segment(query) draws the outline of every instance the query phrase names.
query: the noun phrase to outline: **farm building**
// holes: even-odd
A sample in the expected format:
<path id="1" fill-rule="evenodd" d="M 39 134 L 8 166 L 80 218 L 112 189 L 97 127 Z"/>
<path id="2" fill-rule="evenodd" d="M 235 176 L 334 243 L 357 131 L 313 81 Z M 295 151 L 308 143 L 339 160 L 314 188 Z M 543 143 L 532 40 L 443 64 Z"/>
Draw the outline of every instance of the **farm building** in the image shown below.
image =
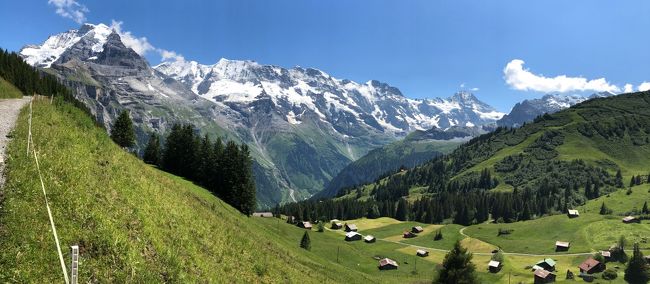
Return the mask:
<path id="1" fill-rule="evenodd" d="M 639 223 L 640 221 L 639 219 L 633 216 L 626 216 L 628 217 L 624 217 L 622 220 L 623 223 Z"/>
<path id="2" fill-rule="evenodd" d="M 555 260 L 554 260 L 550 258 L 546 258 L 546 259 L 539 261 L 532 267 L 533 270 L 537 270 L 541 269 L 549 271 L 555 271 L 555 267 L 556 263 Z"/>
<path id="3" fill-rule="evenodd" d="M 362 238 L 361 234 L 360 234 L 356 232 L 348 232 L 347 234 L 346 232 L 345 239 L 347 241 L 354 241 L 361 240 Z"/>
<path id="4" fill-rule="evenodd" d="M 419 249 L 416 251 L 416 255 L 421 257 L 425 257 L 429 255 L 429 252 L 425 250 L 421 249 Z"/>
<path id="5" fill-rule="evenodd" d="M 423 228 L 420 226 L 414 226 L 413 228 L 412 226 L 411 232 L 415 233 L 419 233 L 423 232 Z"/>
<path id="6" fill-rule="evenodd" d="M 586 260 L 578 266 L 580 270 L 581 273 L 584 273 L 591 274 L 603 271 L 606 268 L 604 264 L 592 258 L 589 258 Z"/>
<path id="7" fill-rule="evenodd" d="M 555 282 L 556 275 L 549 271 L 542 269 L 536 269 L 534 273 L 534 283 L 548 283 Z"/>
<path id="8" fill-rule="evenodd" d="M 274 217 L 273 213 L 271 212 L 255 212 L 251 215 L 254 217 L 265 217 L 267 218 Z"/>
<path id="9" fill-rule="evenodd" d="M 364 237 L 364 242 L 369 243 L 373 243 L 377 240 L 376 239 L 375 237 L 371 235 L 368 235 Z"/>
<path id="10" fill-rule="evenodd" d="M 381 270 L 384 270 L 397 269 L 399 265 L 398 265 L 396 261 L 393 260 L 388 258 L 384 258 L 379 261 L 379 266 L 377 267 Z"/>
<path id="11" fill-rule="evenodd" d="M 556 251 L 568 251 L 570 246 L 570 242 L 558 241 L 557 240 L 555 244 L 556 248 Z"/>
<path id="12" fill-rule="evenodd" d="M 488 268 L 490 272 L 495 273 L 497 273 L 501 268 L 501 263 L 499 261 L 491 260 L 488 264 Z"/>
<path id="13" fill-rule="evenodd" d="M 345 231 L 348 232 L 354 232 L 358 231 L 358 229 L 356 225 L 354 224 L 347 224 L 346 222 L 345 227 Z"/>
<path id="14" fill-rule="evenodd" d="M 568 212 L 568 217 L 571 218 L 575 218 L 580 216 L 578 215 L 580 215 L 578 210 L 573 209 L 569 209 Z"/>
<path id="15" fill-rule="evenodd" d="M 339 220 L 333 220 L 331 224 L 331 229 L 336 230 L 341 229 L 343 226 L 343 224 L 339 222 L 337 221 Z"/>
<path id="16" fill-rule="evenodd" d="M 312 224 L 310 222 L 306 221 L 301 221 L 303 222 L 298 222 L 297 226 L 301 228 L 307 229 L 310 230 L 312 229 Z"/>
<path id="17" fill-rule="evenodd" d="M 408 231 L 407 232 L 406 230 L 403 234 L 403 238 L 412 238 L 417 236 L 412 232 Z"/>
<path id="18" fill-rule="evenodd" d="M 607 259 L 611 258 L 611 252 L 609 251 L 600 251 L 601 255 L 607 260 Z"/>

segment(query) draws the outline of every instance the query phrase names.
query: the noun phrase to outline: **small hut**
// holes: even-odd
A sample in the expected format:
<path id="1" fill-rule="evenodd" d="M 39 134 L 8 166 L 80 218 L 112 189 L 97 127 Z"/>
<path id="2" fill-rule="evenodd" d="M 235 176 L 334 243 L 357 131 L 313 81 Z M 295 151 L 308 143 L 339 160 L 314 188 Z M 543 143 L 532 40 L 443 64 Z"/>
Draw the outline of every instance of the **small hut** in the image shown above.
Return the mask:
<path id="1" fill-rule="evenodd" d="M 416 251 L 416 255 L 421 257 L 425 257 L 429 255 L 429 252 L 423 249 L 419 249 Z"/>
<path id="2" fill-rule="evenodd" d="M 307 221 L 302 221 L 304 222 L 298 222 L 297 226 L 301 228 L 302 228 L 310 230 L 312 229 L 312 225 L 311 223 Z"/>
<path id="3" fill-rule="evenodd" d="M 591 274 L 600 272 L 606 269 L 605 264 L 601 263 L 593 258 L 589 258 L 586 260 L 578 266 L 580 270 L 581 273 Z"/>
<path id="4" fill-rule="evenodd" d="M 384 258 L 379 261 L 379 266 L 377 267 L 381 270 L 386 270 L 397 269 L 399 265 L 398 265 L 396 261 L 393 260 L 388 258 Z"/>
<path id="5" fill-rule="evenodd" d="M 331 229 L 336 230 L 338 230 L 342 228 L 343 226 L 343 224 L 337 220 L 333 220 L 331 224 Z"/>
<path id="6" fill-rule="evenodd" d="M 497 273 L 501 268 L 501 264 L 499 261 L 491 260 L 490 262 L 489 260 L 488 267 L 489 271 L 493 273 Z"/>
<path id="7" fill-rule="evenodd" d="M 366 235 L 364 238 L 364 242 L 369 243 L 373 243 L 377 240 L 376 239 L 374 236 L 370 235 Z"/>
<path id="8" fill-rule="evenodd" d="M 413 232 L 407 231 L 406 230 L 403 234 L 403 238 L 413 238 L 417 236 L 417 234 L 416 236 Z"/>
<path id="9" fill-rule="evenodd" d="M 423 232 L 423 228 L 420 226 L 414 226 L 413 228 L 412 226 L 411 232 L 415 233 L 419 233 Z"/>
<path id="10" fill-rule="evenodd" d="M 555 282 L 556 275 L 549 271 L 542 269 L 536 269 L 534 273 L 534 283 L 548 283 Z"/>
<path id="11" fill-rule="evenodd" d="M 347 241 L 357 241 L 362 239 L 362 235 L 356 232 L 348 232 L 347 234 L 346 232 L 345 239 Z"/>
<path id="12" fill-rule="evenodd" d="M 571 218 L 575 218 L 580 216 L 579 211 L 574 209 L 569 209 L 568 212 L 568 217 Z"/>
<path id="13" fill-rule="evenodd" d="M 622 219 L 622 222 L 627 224 L 632 223 L 639 223 L 640 221 L 637 217 L 631 216 L 627 216 Z"/>
<path id="14" fill-rule="evenodd" d="M 537 270 L 541 269 L 549 271 L 555 271 L 556 261 L 550 258 L 546 258 L 537 262 L 532 268 L 533 270 Z"/>
<path id="15" fill-rule="evenodd" d="M 345 227 L 345 231 L 348 232 L 354 232 L 358 231 L 358 229 L 356 225 L 354 224 L 347 224 L 346 222 Z"/>
<path id="16" fill-rule="evenodd" d="M 611 257 L 611 252 L 609 251 L 600 251 L 601 255 L 606 259 L 604 260 L 609 260 Z"/>
<path id="17" fill-rule="evenodd" d="M 555 244 L 556 250 L 557 251 L 568 251 L 570 247 L 570 242 L 558 241 L 557 240 Z"/>
<path id="18" fill-rule="evenodd" d="M 273 213 L 271 212 L 255 212 L 251 215 L 254 217 L 263 217 L 267 218 L 274 217 Z"/>

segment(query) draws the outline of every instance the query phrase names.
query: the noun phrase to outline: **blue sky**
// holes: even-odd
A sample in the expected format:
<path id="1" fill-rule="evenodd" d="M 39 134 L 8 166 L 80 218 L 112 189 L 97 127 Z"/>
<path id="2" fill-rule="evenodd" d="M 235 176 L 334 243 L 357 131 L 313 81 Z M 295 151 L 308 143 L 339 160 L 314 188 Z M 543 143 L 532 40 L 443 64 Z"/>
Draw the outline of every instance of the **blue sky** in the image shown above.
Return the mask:
<path id="1" fill-rule="evenodd" d="M 650 88 L 648 67 L 650 62 L 650 1 L 376 1 L 325 1 L 311 0 L 277 1 L 262 0 L 212 1 L 187 0 L 183 1 L 140 1 L 40 0 L 36 1 L 4 1 L 0 10 L 0 47 L 17 51 L 27 43 L 40 43 L 50 35 L 78 27 L 78 22 L 103 23 L 122 22 L 121 28 L 151 47 L 145 54 L 153 65 L 161 61 L 159 50 L 175 51 L 186 59 L 208 64 L 215 63 L 219 58 L 244 59 L 286 67 L 300 66 L 318 68 L 338 78 L 346 78 L 362 82 L 372 79 L 383 81 L 397 87 L 408 97 L 446 97 L 461 89 L 476 89 L 475 95 L 502 111 L 508 111 L 516 101 L 540 96 L 547 92 L 584 93 L 606 90 L 624 91 Z"/>

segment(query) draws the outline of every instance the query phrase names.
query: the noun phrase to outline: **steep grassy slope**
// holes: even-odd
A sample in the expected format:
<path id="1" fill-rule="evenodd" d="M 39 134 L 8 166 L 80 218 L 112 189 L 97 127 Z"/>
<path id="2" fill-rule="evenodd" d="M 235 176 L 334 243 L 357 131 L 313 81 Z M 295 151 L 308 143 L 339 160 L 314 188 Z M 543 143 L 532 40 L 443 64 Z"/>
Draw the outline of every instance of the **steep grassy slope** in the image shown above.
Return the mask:
<path id="1" fill-rule="evenodd" d="M 20 90 L 19 90 L 14 86 L 10 83 L 0 77 L 0 99 L 15 98 L 20 98 L 23 96 Z"/>
<path id="2" fill-rule="evenodd" d="M 150 167 L 114 145 L 103 130 L 95 127 L 92 120 L 77 109 L 61 103 L 36 102 L 34 106 L 33 129 L 35 148 L 38 153 L 44 180 L 60 240 L 67 263 L 70 257 L 66 247 L 77 243 L 80 247 L 80 282 L 145 283 L 168 282 L 229 282 L 253 283 L 258 282 L 362 282 L 376 279 L 331 263 L 321 257 L 297 248 L 299 238 L 277 241 L 285 236 L 262 229 L 248 218 L 202 189 L 188 182 Z M 23 109 L 9 151 L 7 180 L 0 209 L 0 282 L 31 282 L 50 283 L 63 282 L 33 157 L 25 154 L 28 112 Z"/>

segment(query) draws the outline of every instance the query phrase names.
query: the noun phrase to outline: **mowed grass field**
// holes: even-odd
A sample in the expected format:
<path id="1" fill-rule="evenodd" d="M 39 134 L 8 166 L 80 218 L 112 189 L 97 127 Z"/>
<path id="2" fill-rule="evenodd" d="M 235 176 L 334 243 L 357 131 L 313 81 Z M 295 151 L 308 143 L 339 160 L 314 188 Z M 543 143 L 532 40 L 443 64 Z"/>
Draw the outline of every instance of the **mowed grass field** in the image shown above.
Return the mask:
<path id="1" fill-rule="evenodd" d="M 21 98 L 23 96 L 22 92 L 13 85 L 7 81 L 0 77 L 0 99 L 2 99 Z"/>

